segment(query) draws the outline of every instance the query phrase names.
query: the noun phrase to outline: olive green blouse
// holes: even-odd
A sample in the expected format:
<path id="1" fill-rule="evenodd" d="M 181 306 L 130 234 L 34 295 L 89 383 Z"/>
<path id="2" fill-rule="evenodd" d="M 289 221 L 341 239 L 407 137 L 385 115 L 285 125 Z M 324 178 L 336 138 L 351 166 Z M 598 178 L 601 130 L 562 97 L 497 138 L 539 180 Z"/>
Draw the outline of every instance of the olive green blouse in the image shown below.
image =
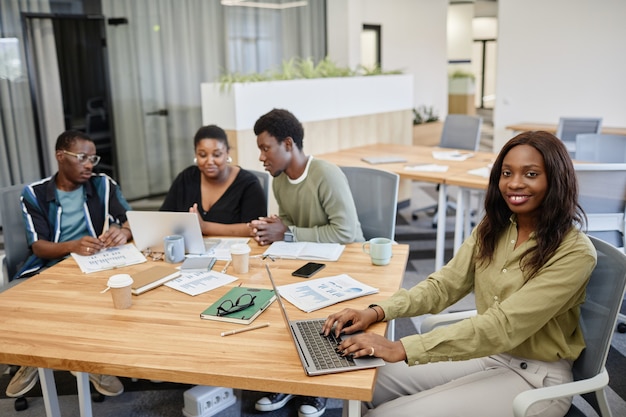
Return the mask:
<path id="1" fill-rule="evenodd" d="M 385 312 L 385 320 L 401 317 L 412 317 L 428 313 L 437 313 L 474 291 L 476 301 L 477 315 L 448 326 L 437 328 L 427 333 L 408 336 L 401 339 L 407 354 L 407 363 L 411 365 L 422 363 L 451 360 L 463 360 L 501 353 L 506 353 L 519 357 L 544 361 L 575 360 L 584 348 L 584 339 L 579 325 L 580 305 L 584 302 L 586 284 L 596 263 L 596 250 L 586 235 L 574 227 L 567 233 L 558 249 L 533 278 L 525 283 L 520 268 L 521 255 L 536 242 L 533 236 L 515 249 L 517 231 L 514 215 L 510 225 L 497 242 L 492 262 L 487 265 L 476 265 L 475 254 L 477 246 L 475 229 L 449 263 L 409 290 L 401 289 L 388 299 L 378 304 Z"/>

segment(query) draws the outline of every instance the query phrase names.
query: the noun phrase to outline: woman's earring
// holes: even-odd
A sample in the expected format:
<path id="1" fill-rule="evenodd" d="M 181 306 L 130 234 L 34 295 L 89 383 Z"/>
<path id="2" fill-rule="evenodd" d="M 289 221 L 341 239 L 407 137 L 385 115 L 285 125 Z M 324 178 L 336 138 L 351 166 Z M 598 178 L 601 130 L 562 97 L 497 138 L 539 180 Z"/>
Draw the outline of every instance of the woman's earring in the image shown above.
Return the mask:
<path id="1" fill-rule="evenodd" d="M 194 157 L 193 162 L 196 166 L 197 164 L 197 158 Z"/>
<path id="2" fill-rule="evenodd" d="M 232 163 L 232 159 L 231 156 L 228 156 L 227 159 L 227 163 Z"/>

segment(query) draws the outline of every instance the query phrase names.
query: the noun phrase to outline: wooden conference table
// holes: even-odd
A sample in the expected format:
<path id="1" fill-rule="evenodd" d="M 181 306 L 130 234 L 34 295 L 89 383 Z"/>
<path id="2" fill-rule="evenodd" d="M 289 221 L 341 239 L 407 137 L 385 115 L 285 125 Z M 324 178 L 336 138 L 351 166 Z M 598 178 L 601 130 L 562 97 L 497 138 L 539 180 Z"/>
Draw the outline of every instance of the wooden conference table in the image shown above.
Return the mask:
<path id="1" fill-rule="evenodd" d="M 375 144 L 345 149 L 335 152 L 316 155 L 317 158 L 327 160 L 341 166 L 359 166 L 386 170 L 396 173 L 403 179 L 428 182 L 439 184 L 438 207 L 446 207 L 448 194 L 447 187 L 450 185 L 483 190 L 487 188 L 488 178 L 468 173 L 468 171 L 487 167 L 495 160 L 496 154 L 489 152 L 471 152 L 473 156 L 463 161 L 439 160 L 432 156 L 433 151 L 451 152 L 453 149 L 424 146 L 393 144 Z M 457 197 L 457 210 L 455 224 L 455 250 L 458 248 L 469 227 L 469 218 L 466 214 L 465 203 L 468 199 L 469 193 L 469 188 L 460 188 Z M 446 221 L 439 221 L 437 225 L 435 269 L 441 268 L 444 263 Z M 367 157 L 381 157 L 388 156 L 403 157 L 407 162 L 401 162 L 371 165 L 361 159 Z M 406 166 L 417 165 L 431 165 L 448 166 L 447 171 L 425 170 L 409 170 Z"/>
<path id="2" fill-rule="evenodd" d="M 39 367 L 47 417 L 60 416 L 52 369 L 77 371 L 81 417 L 92 417 L 87 372 L 137 378 L 203 385 L 224 386 L 239 389 L 287 393 L 345 399 L 350 416 L 360 415 L 360 401 L 371 401 L 377 370 L 366 370 L 311 377 L 306 376 L 296 351 L 284 325 L 277 303 L 273 303 L 254 323 L 269 322 L 269 327 L 224 337 L 220 336 L 221 332 L 244 327 L 236 324 L 199 319 L 200 312 L 224 294 L 230 288 L 239 284 L 271 288 L 265 269 L 260 263 L 252 262 L 249 273 L 237 275 L 237 281 L 194 297 L 164 286 L 133 297 L 133 306 L 126 310 L 114 310 L 110 293 L 100 293 L 105 288 L 108 277 L 114 273 L 134 273 L 148 268 L 163 261 L 152 261 L 111 271 L 83 274 L 73 259 L 68 258 L 55 266 L 7 290 L 0 294 L 0 363 Z M 379 288 L 379 293 L 348 301 L 307 314 L 286 302 L 291 318 L 324 317 L 345 307 L 360 308 L 387 298 L 399 288 L 404 275 L 408 254 L 408 245 L 394 245 L 392 261 L 388 266 L 373 266 L 359 244 L 349 244 L 337 262 L 326 262 L 326 268 L 316 276 L 323 277 L 345 273 L 366 284 Z M 278 286 L 302 280 L 290 273 L 305 262 L 300 260 L 281 260 L 273 273 Z M 382 335 L 386 332 L 387 323 L 378 323 L 369 330 Z M 262 253 L 264 249 L 251 240 L 252 254 Z M 220 272 L 225 263 L 219 260 L 213 269 Z"/>

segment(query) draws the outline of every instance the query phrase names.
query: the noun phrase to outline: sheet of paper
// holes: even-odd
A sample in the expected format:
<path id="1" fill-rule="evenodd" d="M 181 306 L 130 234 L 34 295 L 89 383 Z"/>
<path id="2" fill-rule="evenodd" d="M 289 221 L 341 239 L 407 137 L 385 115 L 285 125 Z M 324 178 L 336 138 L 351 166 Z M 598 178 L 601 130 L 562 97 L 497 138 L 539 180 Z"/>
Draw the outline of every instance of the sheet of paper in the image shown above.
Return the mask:
<path id="1" fill-rule="evenodd" d="M 474 154 L 470 152 L 463 152 L 454 150 L 456 151 L 433 151 L 432 154 L 434 159 L 440 160 L 463 161 L 474 156 Z"/>
<path id="2" fill-rule="evenodd" d="M 72 258 L 75 260 L 83 273 L 89 273 L 113 269 L 136 264 L 142 263 L 147 261 L 144 255 L 132 243 L 128 243 L 120 246 L 111 247 L 89 256 L 79 255 L 75 253 L 71 253 Z"/>
<path id="3" fill-rule="evenodd" d="M 236 244 L 244 244 L 249 242 L 249 238 L 243 238 L 240 237 L 236 238 L 205 238 L 204 241 L 207 248 L 207 252 L 202 255 L 197 256 L 212 256 L 217 258 L 217 260 L 223 261 L 227 261 L 231 259 L 230 253 L 230 249 L 231 245 Z"/>
<path id="4" fill-rule="evenodd" d="M 403 168 L 406 170 L 412 171 L 435 172 L 445 172 L 449 169 L 447 165 L 430 164 L 419 164 L 417 165 L 407 165 Z"/>
<path id="5" fill-rule="evenodd" d="M 480 176 L 486 178 L 488 178 L 492 169 L 489 167 L 483 167 L 481 168 L 474 169 L 468 171 L 469 174 L 474 175 Z"/>
<path id="6" fill-rule="evenodd" d="M 281 296 L 300 309 L 306 312 L 310 312 L 347 300 L 379 292 L 378 289 L 364 284 L 345 274 L 335 276 L 308 280 L 292 284 L 285 285 L 277 287 Z"/>
<path id="7" fill-rule="evenodd" d="M 166 282 L 164 285 L 192 296 L 194 296 L 214 289 L 237 280 L 237 278 L 229 275 L 214 271 L 207 271 L 203 272 L 183 272 L 180 277 Z"/>

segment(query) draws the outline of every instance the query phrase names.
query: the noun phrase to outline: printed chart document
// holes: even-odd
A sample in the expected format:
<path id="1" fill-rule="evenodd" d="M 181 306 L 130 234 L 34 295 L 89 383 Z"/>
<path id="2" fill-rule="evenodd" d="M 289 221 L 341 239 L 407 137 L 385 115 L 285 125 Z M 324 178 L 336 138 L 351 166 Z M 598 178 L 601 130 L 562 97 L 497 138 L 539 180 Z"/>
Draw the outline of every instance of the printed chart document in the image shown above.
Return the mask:
<path id="1" fill-rule="evenodd" d="M 288 259 L 314 260 L 337 261 L 344 250 L 345 246 L 337 243 L 294 242 L 275 241 L 271 244 L 263 254 L 267 256 L 273 256 Z"/>
<path id="2" fill-rule="evenodd" d="M 216 258 L 221 261 L 226 261 L 231 260 L 230 249 L 231 245 L 236 244 L 245 244 L 249 242 L 249 238 L 240 238 L 205 238 L 204 240 L 206 252 L 203 256 L 211 256 Z"/>
<path id="3" fill-rule="evenodd" d="M 78 265 L 83 273 L 88 273 L 102 271 L 142 263 L 147 261 L 144 255 L 132 243 L 128 243 L 124 245 L 108 248 L 89 256 L 79 255 L 75 253 L 71 253 L 71 255 Z"/>
<path id="4" fill-rule="evenodd" d="M 229 275 L 214 271 L 206 271 L 204 272 L 182 272 L 181 276 L 165 283 L 163 285 L 193 296 L 206 292 L 235 281 L 237 278 Z"/>
<path id="5" fill-rule="evenodd" d="M 280 286 L 278 288 L 281 296 L 300 309 L 306 312 L 310 312 L 347 300 L 376 293 L 380 290 L 364 284 L 345 274 L 340 275 L 303 281 L 297 283 Z"/>

